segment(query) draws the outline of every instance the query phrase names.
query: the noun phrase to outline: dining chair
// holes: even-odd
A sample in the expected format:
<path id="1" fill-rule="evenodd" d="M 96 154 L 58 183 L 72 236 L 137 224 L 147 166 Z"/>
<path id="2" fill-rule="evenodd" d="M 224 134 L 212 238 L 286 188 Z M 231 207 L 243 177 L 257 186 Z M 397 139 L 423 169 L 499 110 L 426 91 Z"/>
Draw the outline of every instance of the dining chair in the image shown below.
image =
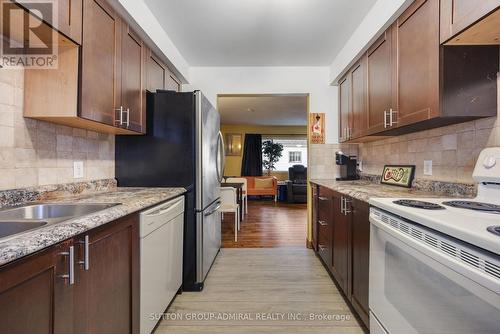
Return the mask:
<path id="1" fill-rule="evenodd" d="M 248 210 L 247 185 L 247 179 L 245 178 L 244 178 L 231 177 L 227 178 L 226 182 L 231 183 L 243 183 L 242 192 L 242 203 L 243 209 L 245 214 L 248 214 Z"/>
<path id="2" fill-rule="evenodd" d="M 240 216 L 239 212 L 240 208 L 237 202 L 237 196 L 236 189 L 231 187 L 221 187 L 220 189 L 221 195 L 220 200 L 221 198 L 221 205 L 220 209 L 221 214 L 232 212 L 235 216 L 234 220 L 235 228 L 235 242 L 237 242 L 238 231 L 240 228 Z"/>

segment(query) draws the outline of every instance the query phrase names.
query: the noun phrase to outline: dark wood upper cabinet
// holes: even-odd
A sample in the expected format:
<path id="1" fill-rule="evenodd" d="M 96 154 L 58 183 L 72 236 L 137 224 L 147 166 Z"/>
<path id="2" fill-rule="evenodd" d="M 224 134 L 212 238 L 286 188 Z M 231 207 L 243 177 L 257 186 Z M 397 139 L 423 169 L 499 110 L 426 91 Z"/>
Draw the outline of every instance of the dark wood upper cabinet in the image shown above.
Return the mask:
<path id="1" fill-rule="evenodd" d="M 168 90 L 172 90 L 178 92 L 182 91 L 181 90 L 181 82 L 173 73 L 169 71 L 166 82 L 166 89 Z"/>
<path id="2" fill-rule="evenodd" d="M 497 9 L 500 7 L 500 0 L 441 0 L 441 7 L 440 42 L 452 45 L 457 45 L 492 44 L 496 45 L 500 44 L 500 10 Z"/>
<path id="3" fill-rule="evenodd" d="M 158 89 L 166 89 L 166 80 L 169 73 L 167 66 L 150 50 L 148 50 L 147 65 L 147 90 L 154 93 Z"/>
<path id="4" fill-rule="evenodd" d="M 128 25 L 124 24 L 122 27 L 122 34 L 121 71 L 121 101 L 120 105 L 123 109 L 123 118 L 120 126 L 139 132 L 145 132 L 145 118 L 146 114 L 145 105 L 146 76 L 145 65 L 146 49 L 144 43 Z"/>
<path id="5" fill-rule="evenodd" d="M 340 142 L 344 142 L 348 140 L 349 136 L 348 134 L 350 125 L 350 103 L 351 89 L 350 84 L 349 75 L 347 75 L 339 81 L 339 138 Z"/>
<path id="6" fill-rule="evenodd" d="M 351 122 L 348 133 L 350 139 L 354 139 L 362 137 L 365 133 L 367 129 L 366 104 L 366 69 L 365 58 L 362 58 L 352 69 L 350 73 L 351 81 Z"/>
<path id="7" fill-rule="evenodd" d="M 86 119 L 115 126 L 118 118 L 117 111 L 121 105 L 121 40 L 121 20 L 116 12 L 104 0 L 86 0 L 83 7 L 83 30 L 81 72 L 81 99 L 80 116 Z"/>
<path id="8" fill-rule="evenodd" d="M 419 122 L 439 115 L 439 63 L 440 59 L 439 36 L 439 0 L 417 0 L 399 17 L 394 25 L 394 46 L 393 51 L 395 55 L 394 70 L 396 74 L 396 92 L 397 102 L 395 107 L 397 112 L 392 116 L 398 127 Z"/>
<path id="9" fill-rule="evenodd" d="M 366 133 L 371 134 L 381 132 L 385 130 L 386 114 L 393 107 L 392 96 L 393 75 L 392 74 L 393 65 L 392 58 L 392 30 L 390 27 L 369 49 L 366 55 L 367 79 L 367 105 L 366 110 L 367 128 Z"/>

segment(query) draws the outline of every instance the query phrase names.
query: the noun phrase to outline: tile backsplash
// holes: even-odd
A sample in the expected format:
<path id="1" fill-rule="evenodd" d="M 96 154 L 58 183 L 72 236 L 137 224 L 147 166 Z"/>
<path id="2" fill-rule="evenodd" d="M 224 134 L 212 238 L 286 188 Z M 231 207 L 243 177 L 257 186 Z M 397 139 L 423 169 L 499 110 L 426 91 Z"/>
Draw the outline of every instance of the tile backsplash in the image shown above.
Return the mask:
<path id="1" fill-rule="evenodd" d="M 345 154 L 357 156 L 358 154 L 358 149 L 357 145 L 339 144 L 311 144 L 309 148 L 309 158 L 308 171 L 310 179 L 333 179 L 340 176 L 340 172 L 335 160 L 335 153 L 341 149 Z"/>
<path id="2" fill-rule="evenodd" d="M 114 136 L 25 118 L 23 116 L 24 74 L 23 70 L 10 70 L 0 69 L 0 190 L 84 181 L 102 179 L 114 178 L 114 150 L 115 140 Z M 84 179 L 73 179 L 73 161 L 82 161 L 84 165 Z"/>

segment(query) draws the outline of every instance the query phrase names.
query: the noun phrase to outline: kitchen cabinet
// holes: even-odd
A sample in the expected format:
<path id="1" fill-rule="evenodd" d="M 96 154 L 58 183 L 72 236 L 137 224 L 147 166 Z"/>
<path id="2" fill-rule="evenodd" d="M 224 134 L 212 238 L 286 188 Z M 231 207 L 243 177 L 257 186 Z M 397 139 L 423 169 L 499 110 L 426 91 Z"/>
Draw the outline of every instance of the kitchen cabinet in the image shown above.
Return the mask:
<path id="1" fill-rule="evenodd" d="M 147 90 L 151 92 L 155 92 L 159 89 L 166 89 L 166 85 L 167 77 L 169 73 L 167 66 L 150 50 L 148 50 L 147 65 Z"/>
<path id="2" fill-rule="evenodd" d="M 440 0 L 415 0 L 396 20 L 366 52 L 338 83 L 339 87 L 340 112 L 339 121 L 343 129 L 348 127 L 347 136 L 345 130 L 340 136 L 341 141 L 355 141 L 359 142 L 378 139 L 382 136 L 400 135 L 472 120 L 497 115 L 497 81 L 490 78 L 495 78 L 499 68 L 499 48 L 495 45 L 478 45 L 440 46 Z M 362 108 L 362 76 L 354 76 L 356 71 L 365 59 L 366 71 L 358 71 L 365 74 L 366 87 L 365 91 L 366 107 Z M 358 116 L 349 118 L 349 112 L 357 102 Z M 362 117 L 362 110 L 365 110 L 366 117 Z M 351 94 L 350 105 L 346 102 Z M 366 131 L 356 131 L 357 127 Z"/>
<path id="3" fill-rule="evenodd" d="M 166 89 L 168 90 L 172 90 L 178 92 L 182 91 L 181 90 L 181 82 L 173 73 L 169 72 L 169 73 L 167 76 Z"/>
<path id="4" fill-rule="evenodd" d="M 72 326 L 74 317 L 73 310 L 73 287 L 69 279 L 70 269 L 70 249 L 75 249 L 71 239 L 58 245 L 0 268 L 0 320 L 2 324 L 2 332 L 9 333 L 72 333 Z"/>
<path id="5" fill-rule="evenodd" d="M 319 188 L 317 185 L 311 184 L 312 200 L 312 208 L 311 212 L 312 218 L 312 233 L 311 246 L 315 252 L 316 251 L 318 250 L 317 246 L 318 234 L 318 225 L 317 220 L 318 222 L 319 194 Z"/>
<path id="6" fill-rule="evenodd" d="M 323 261 L 327 268 L 332 269 L 332 264 L 333 228 L 332 212 L 333 206 L 333 194 L 328 188 L 320 187 L 317 199 L 318 203 L 317 223 L 318 245 L 317 244 L 318 254 Z"/>
<path id="7" fill-rule="evenodd" d="M 348 202 L 348 207 L 347 211 L 350 211 L 351 221 L 351 254 L 350 299 L 353 307 L 365 324 L 369 324 L 369 303 L 368 299 L 369 291 L 369 259 L 370 237 L 369 207 L 368 203 L 353 199 Z"/>
<path id="8" fill-rule="evenodd" d="M 368 298 L 369 276 L 369 255 L 370 237 L 369 204 L 320 186 L 313 184 L 317 188 L 315 194 L 317 206 L 313 206 L 313 217 L 318 217 L 312 221 L 318 231 L 318 246 L 316 251 L 318 255 L 349 303 L 368 328 L 369 322 L 369 307 Z"/>
<path id="9" fill-rule="evenodd" d="M 82 316 L 75 321 L 76 333 L 131 333 L 138 330 L 139 280 L 140 271 L 139 266 L 139 243 L 138 220 L 137 215 L 132 215 L 121 219 L 108 226 L 90 231 L 86 234 L 75 238 L 78 245 L 77 270 L 78 282 L 75 286 L 75 312 Z"/>
<path id="10" fill-rule="evenodd" d="M 349 139 L 350 115 L 350 84 L 349 75 L 347 75 L 339 81 L 339 138 L 340 142 L 344 142 Z"/>
<path id="11" fill-rule="evenodd" d="M 350 112 L 351 116 L 350 130 L 348 133 L 349 139 L 354 139 L 362 137 L 367 129 L 366 104 L 366 77 L 365 73 L 366 69 L 366 59 L 362 58 L 357 64 L 355 64 L 350 72 L 351 86 L 351 108 Z"/>
<path id="12" fill-rule="evenodd" d="M 500 44 L 500 0 L 441 0 L 440 9 L 441 14 L 440 31 L 441 29 L 440 41 L 449 45 L 458 45 L 491 44 L 496 45 Z"/>
<path id="13" fill-rule="evenodd" d="M 0 299 L 2 330 L 8 333 L 139 333 L 139 277 L 140 273 L 139 250 L 138 215 L 131 215 L 89 231 L 83 235 L 76 236 L 39 252 L 0 267 Z"/>
<path id="14" fill-rule="evenodd" d="M 366 134 L 372 134 L 384 131 L 388 117 L 388 113 L 393 111 L 393 100 L 392 96 L 393 88 L 393 76 L 392 71 L 393 67 L 392 54 L 392 28 L 388 28 L 382 35 L 368 50 L 365 57 L 366 59 L 367 91 L 366 124 Z"/>
<path id="15" fill-rule="evenodd" d="M 121 83 L 116 85 L 121 90 L 119 95 L 121 98 L 119 105 L 118 125 L 134 131 L 143 133 L 145 132 L 146 102 L 146 76 L 145 65 L 146 49 L 144 43 L 130 27 L 125 23 L 122 27 L 122 39 L 121 43 L 122 47 L 121 58 Z"/>
<path id="16" fill-rule="evenodd" d="M 121 102 L 121 38 L 121 19 L 108 3 L 102 0 L 89 0 L 84 2 L 83 13 L 83 35 L 81 67 L 81 102 L 80 117 L 97 122 L 115 126 L 116 114 Z"/>
<path id="17" fill-rule="evenodd" d="M 54 18 L 51 14 L 41 17 L 39 10 L 35 10 L 37 5 L 36 2 L 30 2 L 26 3 L 20 2 L 16 2 L 17 5 L 30 11 L 31 14 L 40 19 L 61 33 L 65 35 L 78 44 L 81 44 L 82 36 L 82 12 L 83 0 L 59 0 L 54 3 L 57 3 L 57 9 L 53 12 L 57 13 L 57 20 L 54 20 Z"/>

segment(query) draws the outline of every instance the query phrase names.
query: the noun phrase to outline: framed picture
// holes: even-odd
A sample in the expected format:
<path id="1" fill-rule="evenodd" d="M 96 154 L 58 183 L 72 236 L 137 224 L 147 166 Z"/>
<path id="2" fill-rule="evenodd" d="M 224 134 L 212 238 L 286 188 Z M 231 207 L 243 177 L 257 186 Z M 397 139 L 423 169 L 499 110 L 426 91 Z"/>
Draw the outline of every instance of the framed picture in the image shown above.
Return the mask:
<path id="1" fill-rule="evenodd" d="M 242 134 L 234 134 L 226 133 L 225 136 L 225 152 L 226 156 L 241 156 L 242 150 Z"/>
<path id="2" fill-rule="evenodd" d="M 325 113 L 310 113 L 309 127 L 310 139 L 312 144 L 325 144 Z"/>
<path id="3" fill-rule="evenodd" d="M 385 165 L 383 171 L 381 181 L 382 184 L 411 188 L 412 184 L 415 174 L 415 165 Z"/>

